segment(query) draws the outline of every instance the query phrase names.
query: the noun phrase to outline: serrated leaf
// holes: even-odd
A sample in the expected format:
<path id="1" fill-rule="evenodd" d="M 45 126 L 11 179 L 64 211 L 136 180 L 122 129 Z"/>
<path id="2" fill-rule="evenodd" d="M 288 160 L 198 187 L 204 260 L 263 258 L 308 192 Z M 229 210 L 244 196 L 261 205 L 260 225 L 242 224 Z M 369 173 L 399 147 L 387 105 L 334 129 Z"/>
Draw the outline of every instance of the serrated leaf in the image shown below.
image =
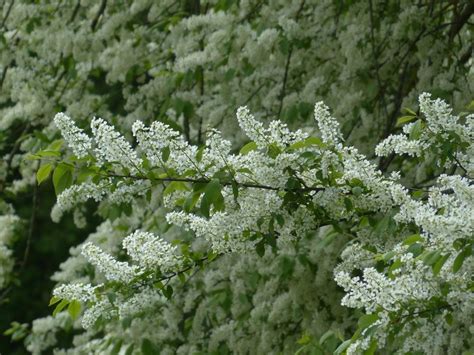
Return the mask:
<path id="1" fill-rule="evenodd" d="M 38 185 L 48 178 L 53 168 L 53 167 L 52 163 L 48 163 L 43 165 L 38 169 L 36 176 L 36 180 L 37 178 Z"/>

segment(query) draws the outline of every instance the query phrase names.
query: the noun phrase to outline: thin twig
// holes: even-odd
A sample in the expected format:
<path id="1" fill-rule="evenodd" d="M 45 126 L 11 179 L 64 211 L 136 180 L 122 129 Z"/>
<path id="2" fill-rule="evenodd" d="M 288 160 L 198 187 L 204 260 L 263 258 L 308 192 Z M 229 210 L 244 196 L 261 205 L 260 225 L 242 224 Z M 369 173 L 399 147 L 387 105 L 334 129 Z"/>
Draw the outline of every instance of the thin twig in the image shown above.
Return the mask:
<path id="1" fill-rule="evenodd" d="M 200 183 L 208 183 L 212 180 L 208 179 L 196 179 L 188 178 L 170 177 L 160 178 L 156 177 L 152 178 L 144 176 L 125 175 L 115 174 L 108 174 L 103 176 L 107 177 L 126 178 L 134 180 L 148 180 L 164 182 L 177 182 Z M 285 188 L 280 188 L 261 184 L 243 183 L 236 182 L 237 186 L 247 188 L 255 188 L 267 190 L 278 191 L 297 191 L 301 192 L 310 191 L 323 191 L 323 188 L 312 187 L 291 189 Z M 221 182 L 221 185 L 226 186 L 232 186 L 232 182 Z"/>
<path id="2" fill-rule="evenodd" d="M 5 16 L 2 21 L 2 24 L 0 26 L 2 28 L 4 28 L 7 20 L 10 14 L 15 1 L 16 0 L 12 0 L 10 3 L 9 7 L 8 8 Z"/>
<path id="3" fill-rule="evenodd" d="M 23 256 L 20 269 L 20 274 L 24 269 L 28 259 L 31 246 L 31 241 L 33 236 L 36 219 L 38 204 L 38 198 L 39 192 L 38 185 L 35 180 L 33 188 L 32 210 L 29 223 L 28 235 L 27 236 L 26 245 Z M 39 168 L 39 162 L 35 170 L 37 172 Z"/>

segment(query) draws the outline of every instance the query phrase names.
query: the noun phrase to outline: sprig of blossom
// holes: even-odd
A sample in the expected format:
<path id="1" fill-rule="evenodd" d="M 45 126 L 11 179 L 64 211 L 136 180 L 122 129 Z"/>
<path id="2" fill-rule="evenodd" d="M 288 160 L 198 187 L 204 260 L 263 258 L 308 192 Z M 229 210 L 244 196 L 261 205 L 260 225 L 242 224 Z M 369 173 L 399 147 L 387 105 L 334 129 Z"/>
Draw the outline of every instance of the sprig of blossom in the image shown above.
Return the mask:
<path id="1" fill-rule="evenodd" d="M 142 267 L 148 269 L 160 268 L 161 272 L 168 272 L 178 269 L 183 262 L 182 258 L 177 253 L 177 247 L 172 245 L 161 238 L 152 233 L 138 230 L 128 236 L 123 241 L 123 248 L 127 250 L 128 255 Z"/>
<path id="2" fill-rule="evenodd" d="M 57 113 L 54 118 L 54 122 L 61 132 L 61 133 L 68 145 L 72 150 L 75 155 L 79 158 L 82 158 L 88 155 L 92 147 L 92 139 L 81 129 L 76 126 L 73 121 L 70 117 L 63 113 Z"/>
<path id="3" fill-rule="evenodd" d="M 83 245 L 82 250 L 82 255 L 101 272 L 102 272 L 107 280 L 112 281 L 120 281 L 125 283 L 129 283 L 141 273 L 141 269 L 136 266 L 131 266 L 126 262 L 120 262 L 107 253 L 102 251 L 100 248 L 89 242 Z"/>
<path id="4" fill-rule="evenodd" d="M 130 171 L 137 172 L 138 168 L 141 164 L 141 159 L 139 159 L 136 153 L 122 135 L 104 120 L 100 118 L 93 118 L 91 122 L 91 127 L 95 142 L 96 142 L 97 146 L 94 151 L 98 159 L 99 164 L 103 164 L 104 162 L 117 163 L 124 167 L 128 168 Z"/>

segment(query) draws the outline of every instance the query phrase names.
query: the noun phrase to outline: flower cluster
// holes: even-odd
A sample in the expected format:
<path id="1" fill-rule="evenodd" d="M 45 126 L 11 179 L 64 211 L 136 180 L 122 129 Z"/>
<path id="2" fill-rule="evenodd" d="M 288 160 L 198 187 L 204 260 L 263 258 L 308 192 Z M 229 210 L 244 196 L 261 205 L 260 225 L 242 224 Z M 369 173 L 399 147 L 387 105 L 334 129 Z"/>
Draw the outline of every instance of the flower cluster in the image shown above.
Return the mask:
<path id="1" fill-rule="evenodd" d="M 87 135 L 79 128 L 73 122 L 70 117 L 63 113 L 58 113 L 54 118 L 54 122 L 60 131 L 63 137 L 75 155 L 79 158 L 85 157 L 88 154 L 92 147 L 92 142 L 91 138 Z"/>
<path id="2" fill-rule="evenodd" d="M 167 272 L 178 269 L 182 262 L 181 258 L 176 253 L 177 247 L 170 244 L 152 233 L 138 230 L 123 239 L 123 246 L 127 251 L 128 255 L 142 267 L 148 269 L 160 268 L 163 272 Z"/>

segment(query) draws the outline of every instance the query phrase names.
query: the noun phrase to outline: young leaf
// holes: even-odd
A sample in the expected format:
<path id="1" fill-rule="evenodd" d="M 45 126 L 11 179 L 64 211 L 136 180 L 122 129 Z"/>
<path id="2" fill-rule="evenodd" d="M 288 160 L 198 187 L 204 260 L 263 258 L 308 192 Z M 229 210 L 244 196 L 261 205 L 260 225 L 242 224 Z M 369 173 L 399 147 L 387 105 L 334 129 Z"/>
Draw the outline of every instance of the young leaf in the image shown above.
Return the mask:
<path id="1" fill-rule="evenodd" d="M 367 328 L 378 320 L 379 318 L 378 314 L 374 313 L 375 314 L 367 314 L 360 317 L 358 323 L 359 329 L 361 329 L 362 330 Z"/>
<path id="2" fill-rule="evenodd" d="M 245 155 L 249 153 L 249 152 L 254 150 L 257 149 L 257 144 L 254 142 L 252 141 L 246 144 L 240 149 L 240 153 L 241 155 Z"/>
<path id="3" fill-rule="evenodd" d="M 78 315 L 79 316 L 81 309 L 81 305 L 79 301 L 75 300 L 74 300 L 70 302 L 68 308 L 68 312 L 73 320 L 77 319 Z"/>
<path id="4" fill-rule="evenodd" d="M 53 312 L 53 317 L 55 316 L 65 308 L 69 303 L 69 301 L 64 299 L 56 306 L 56 307 Z"/>
<path id="5" fill-rule="evenodd" d="M 40 184 L 49 177 L 50 173 L 51 172 L 53 167 L 52 163 L 48 163 L 43 165 L 38 169 L 36 176 L 38 184 L 39 185 Z"/>
<path id="6" fill-rule="evenodd" d="M 53 173 L 53 183 L 56 195 L 58 195 L 72 184 L 73 180 L 72 172 L 72 168 L 68 165 L 61 163 L 55 168 L 55 169 Z"/>
<path id="7" fill-rule="evenodd" d="M 398 118 L 396 123 L 396 127 L 399 127 L 406 123 L 413 121 L 415 118 L 416 120 L 416 116 L 408 115 L 407 116 L 403 116 Z"/>

